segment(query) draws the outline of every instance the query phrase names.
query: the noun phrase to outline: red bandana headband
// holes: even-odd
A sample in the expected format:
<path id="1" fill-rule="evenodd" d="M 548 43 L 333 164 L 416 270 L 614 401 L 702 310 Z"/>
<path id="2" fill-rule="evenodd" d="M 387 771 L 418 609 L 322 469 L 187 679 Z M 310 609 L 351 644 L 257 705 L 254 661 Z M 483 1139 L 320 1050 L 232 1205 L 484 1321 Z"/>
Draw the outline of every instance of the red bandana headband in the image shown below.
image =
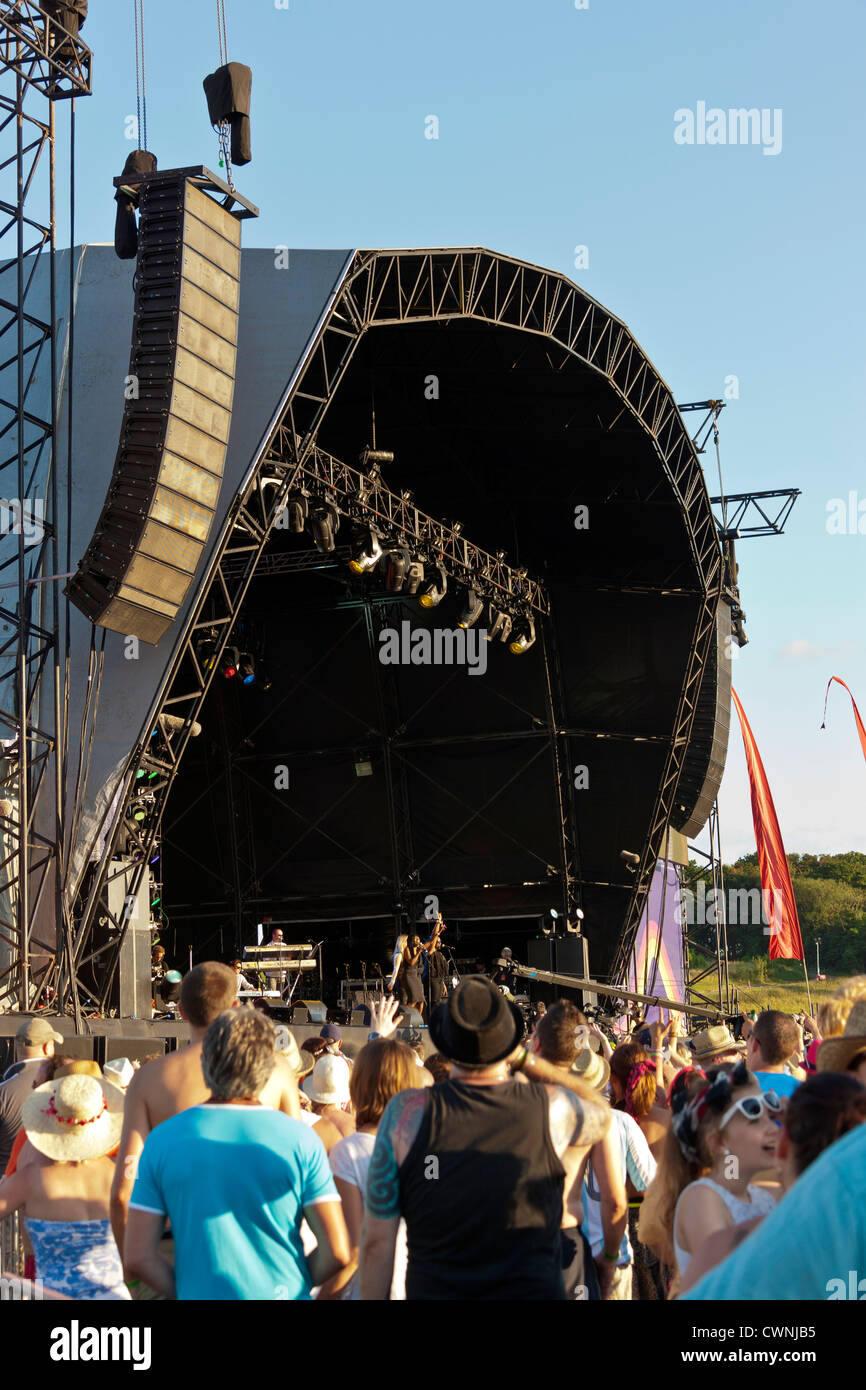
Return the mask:
<path id="1" fill-rule="evenodd" d="M 46 1113 L 54 1118 L 58 1123 L 79 1126 L 83 1126 L 96 1122 L 108 1110 L 107 1100 L 103 1092 L 103 1101 L 102 1108 L 99 1113 L 88 1119 L 80 1120 L 70 1117 L 60 1116 L 55 1107 L 54 1100 L 54 1095 L 52 1094 L 49 1100 Z"/>
<path id="2" fill-rule="evenodd" d="M 656 1075 L 656 1065 L 650 1061 L 638 1062 L 630 1069 L 625 1090 L 625 1102 L 627 1113 L 633 1114 L 631 1098 L 636 1087 L 641 1079 L 648 1074 Z"/>

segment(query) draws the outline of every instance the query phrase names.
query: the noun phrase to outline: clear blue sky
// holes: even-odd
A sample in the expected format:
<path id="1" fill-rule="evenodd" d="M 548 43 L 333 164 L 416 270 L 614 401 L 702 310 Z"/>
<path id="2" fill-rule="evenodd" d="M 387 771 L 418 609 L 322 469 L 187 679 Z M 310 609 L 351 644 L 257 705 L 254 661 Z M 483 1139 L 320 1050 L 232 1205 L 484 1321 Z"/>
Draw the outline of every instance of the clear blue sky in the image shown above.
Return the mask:
<path id="1" fill-rule="evenodd" d="M 726 491 L 794 486 L 803 490 L 784 537 L 743 541 L 739 550 L 741 585 L 750 643 L 735 662 L 735 682 L 762 752 L 788 851 L 866 851 L 866 770 L 845 691 L 834 688 L 829 729 L 819 733 L 825 682 L 834 673 L 849 682 L 866 718 L 866 535 L 828 535 L 827 503 L 856 491 L 866 510 L 864 451 L 864 194 L 866 6 L 859 0 L 728 0 L 591 0 L 583 11 L 570 0 L 365 0 L 291 0 L 287 10 L 268 0 L 226 0 L 230 57 L 253 67 L 253 163 L 238 173 L 237 186 L 263 209 L 247 244 L 323 247 L 481 244 L 567 273 L 628 324 L 680 402 L 722 395 L 729 375 L 739 379 L 739 396 L 722 415 L 722 459 Z M 218 161 L 200 82 L 219 63 L 215 0 L 145 0 L 149 144 L 163 168 Z M 131 0 L 92 0 L 84 37 L 94 49 L 94 96 L 78 103 L 77 241 L 108 241 L 113 234 L 112 180 L 130 149 L 123 122 L 136 109 Z M 782 110 L 782 150 L 773 157 L 757 146 L 674 143 L 674 111 L 711 107 Z M 742 743 L 735 727 L 721 801 L 725 854 L 730 859 L 754 848 Z M 589 268 L 574 270 L 574 246 L 589 247 Z M 427 116 L 439 117 L 439 140 L 425 139 Z M 67 117 L 58 113 L 62 148 Z"/>

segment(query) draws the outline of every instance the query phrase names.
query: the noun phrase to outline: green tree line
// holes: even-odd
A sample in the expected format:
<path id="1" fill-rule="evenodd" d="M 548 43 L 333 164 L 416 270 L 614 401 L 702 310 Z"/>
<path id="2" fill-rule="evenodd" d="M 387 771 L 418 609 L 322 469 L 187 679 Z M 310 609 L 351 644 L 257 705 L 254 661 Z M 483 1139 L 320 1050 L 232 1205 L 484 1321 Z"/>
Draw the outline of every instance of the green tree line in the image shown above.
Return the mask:
<path id="1" fill-rule="evenodd" d="M 815 974 L 816 943 L 820 943 L 820 972 L 827 974 L 866 973 L 866 854 L 849 852 L 835 855 L 789 854 L 788 858 L 809 974 Z M 770 940 L 761 921 L 741 920 L 744 914 L 730 911 L 736 890 L 761 890 L 757 852 L 740 857 L 733 865 L 724 865 L 728 950 L 731 960 L 767 959 Z M 697 921 L 687 929 L 692 940 L 713 955 L 715 948 L 715 928 L 708 913 L 708 922 Z M 693 860 L 683 878 L 694 890 L 702 878 L 708 889 L 712 886 L 708 871 Z"/>

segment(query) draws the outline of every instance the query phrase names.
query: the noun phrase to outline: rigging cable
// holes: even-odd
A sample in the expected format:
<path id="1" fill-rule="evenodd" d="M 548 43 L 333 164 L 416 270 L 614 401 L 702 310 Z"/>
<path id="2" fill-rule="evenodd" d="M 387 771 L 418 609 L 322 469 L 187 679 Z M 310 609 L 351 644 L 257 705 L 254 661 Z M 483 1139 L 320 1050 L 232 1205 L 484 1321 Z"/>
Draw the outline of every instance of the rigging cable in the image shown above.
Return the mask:
<path id="1" fill-rule="evenodd" d="M 133 0 L 134 16 L 137 115 L 139 148 L 147 150 L 147 137 L 146 74 L 144 28 L 144 0 Z"/>

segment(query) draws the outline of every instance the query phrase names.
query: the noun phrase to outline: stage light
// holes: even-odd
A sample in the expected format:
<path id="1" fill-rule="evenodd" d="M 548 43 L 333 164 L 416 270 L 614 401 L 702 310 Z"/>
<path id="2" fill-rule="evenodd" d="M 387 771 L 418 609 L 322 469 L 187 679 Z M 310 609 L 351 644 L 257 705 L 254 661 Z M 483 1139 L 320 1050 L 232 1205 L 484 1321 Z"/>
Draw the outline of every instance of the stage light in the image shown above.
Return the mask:
<path id="1" fill-rule="evenodd" d="M 414 561 L 408 566 L 404 588 L 405 592 L 411 595 L 415 595 L 424 578 L 424 566 L 422 562 L 418 561 Z"/>
<path id="2" fill-rule="evenodd" d="M 237 648 L 229 648 L 227 653 L 223 660 L 222 674 L 225 679 L 233 679 L 238 675 L 239 656 Z"/>
<path id="3" fill-rule="evenodd" d="M 521 654 L 527 650 L 535 643 L 536 637 L 534 618 L 528 617 L 520 622 L 518 626 L 518 634 L 509 644 L 509 651 L 515 654 Z"/>
<path id="4" fill-rule="evenodd" d="M 309 508 L 307 496 L 302 493 L 290 493 L 286 501 L 285 506 L 288 522 L 289 530 L 296 534 L 302 533 L 308 517 Z"/>
<path id="5" fill-rule="evenodd" d="M 371 528 L 366 534 L 366 538 L 357 554 L 349 563 L 350 569 L 357 574 L 363 574 L 372 571 L 381 559 L 383 553 L 378 534 Z"/>
<path id="6" fill-rule="evenodd" d="M 340 521 L 339 514 L 335 506 L 329 501 L 323 501 L 310 510 L 307 520 L 307 524 L 317 549 L 324 553 L 331 553 L 335 548 L 335 534 L 339 529 Z"/>
<path id="7" fill-rule="evenodd" d="M 144 778 L 145 774 L 145 770 L 143 768 L 139 768 L 136 772 L 136 780 L 140 780 Z"/>
<path id="8" fill-rule="evenodd" d="M 255 666 L 253 658 L 249 653 L 245 653 L 240 656 L 239 668 L 239 672 L 242 682 L 245 686 L 249 686 L 255 683 L 256 679 Z"/>
<path id="9" fill-rule="evenodd" d="M 512 617 L 507 612 L 495 610 L 491 607 L 492 622 L 487 634 L 487 641 L 493 641 L 498 637 L 502 643 L 508 642 L 513 625 Z"/>
<path id="10" fill-rule="evenodd" d="M 483 598 L 477 589 L 473 586 L 468 589 L 466 603 L 458 620 L 458 628 L 469 629 L 476 623 L 483 610 Z"/>
<path id="11" fill-rule="evenodd" d="M 134 820 L 140 823 L 145 820 L 145 812 L 140 809 L 135 811 L 133 816 Z"/>
<path id="12" fill-rule="evenodd" d="M 624 863 L 628 872 L 635 873 L 640 863 L 640 857 L 637 853 L 625 850 L 621 850 L 619 856 Z"/>
<path id="13" fill-rule="evenodd" d="M 428 609 L 438 606 L 447 593 L 447 576 L 444 569 L 438 565 L 432 567 L 438 579 L 438 585 L 436 582 L 428 583 L 419 597 L 419 602 L 421 606 Z"/>
<path id="14" fill-rule="evenodd" d="M 385 575 L 385 589 L 390 592 L 398 592 L 402 590 L 409 566 L 409 551 L 403 548 L 399 548 L 387 552 Z"/>

